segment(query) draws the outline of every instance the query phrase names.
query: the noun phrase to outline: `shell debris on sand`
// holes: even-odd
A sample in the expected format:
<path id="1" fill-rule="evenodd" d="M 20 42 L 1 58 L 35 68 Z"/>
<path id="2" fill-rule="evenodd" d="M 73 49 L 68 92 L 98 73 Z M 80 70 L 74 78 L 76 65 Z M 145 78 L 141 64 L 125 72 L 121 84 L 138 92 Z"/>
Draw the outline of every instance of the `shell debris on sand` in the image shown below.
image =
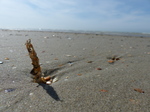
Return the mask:
<path id="1" fill-rule="evenodd" d="M 46 84 L 50 85 L 52 82 L 51 81 L 47 81 Z"/>
<path id="2" fill-rule="evenodd" d="M 52 82 L 53 82 L 53 83 L 58 81 L 58 79 L 59 78 L 55 77 Z"/>
<path id="3" fill-rule="evenodd" d="M 58 81 L 58 78 L 56 76 L 55 78 L 45 82 L 47 83 L 45 84 L 51 85 L 53 83 Z"/>
<path id="4" fill-rule="evenodd" d="M 9 60 L 9 58 L 5 58 L 5 60 Z"/>
<path id="5" fill-rule="evenodd" d="M 2 60 L 1 62 L 0 60 L 0 64 L 3 64 Z"/>

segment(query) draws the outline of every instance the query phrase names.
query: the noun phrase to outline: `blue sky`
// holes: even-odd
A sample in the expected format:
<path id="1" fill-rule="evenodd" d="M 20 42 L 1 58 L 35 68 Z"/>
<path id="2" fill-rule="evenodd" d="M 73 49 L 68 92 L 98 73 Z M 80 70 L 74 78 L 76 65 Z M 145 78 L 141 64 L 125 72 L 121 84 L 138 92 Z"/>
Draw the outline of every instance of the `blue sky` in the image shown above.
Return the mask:
<path id="1" fill-rule="evenodd" d="M 0 0 L 0 28 L 22 28 L 20 29 L 29 28 L 37 28 L 47 29 L 70 30 L 79 30 L 102 31 L 108 31 L 131 32 L 146 32 L 150 33 L 150 0 Z"/>

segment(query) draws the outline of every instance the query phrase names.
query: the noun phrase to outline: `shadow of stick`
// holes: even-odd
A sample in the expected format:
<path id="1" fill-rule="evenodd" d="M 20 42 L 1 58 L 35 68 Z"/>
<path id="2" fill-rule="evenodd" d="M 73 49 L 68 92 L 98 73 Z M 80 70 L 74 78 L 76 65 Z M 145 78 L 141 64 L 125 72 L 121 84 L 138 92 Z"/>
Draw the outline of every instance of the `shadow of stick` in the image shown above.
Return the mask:
<path id="1" fill-rule="evenodd" d="M 43 87 L 43 90 L 44 88 L 49 95 L 50 96 L 57 101 L 61 101 L 58 95 L 52 86 L 51 86 L 44 84 L 38 84 Z"/>

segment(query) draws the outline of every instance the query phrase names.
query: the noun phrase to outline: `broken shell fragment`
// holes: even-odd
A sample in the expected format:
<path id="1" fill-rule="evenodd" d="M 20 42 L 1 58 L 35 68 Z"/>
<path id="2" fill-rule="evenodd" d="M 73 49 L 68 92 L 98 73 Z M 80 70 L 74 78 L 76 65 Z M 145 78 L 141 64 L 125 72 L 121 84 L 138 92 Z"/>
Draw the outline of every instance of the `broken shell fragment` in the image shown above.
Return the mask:
<path id="1" fill-rule="evenodd" d="M 46 84 L 50 85 L 52 82 L 51 81 L 47 81 Z"/>
<path id="2" fill-rule="evenodd" d="M 2 60 L 1 62 L 0 60 L 0 64 L 3 64 Z"/>
<path id="3" fill-rule="evenodd" d="M 9 58 L 5 58 L 5 60 L 9 60 Z"/>
<path id="4" fill-rule="evenodd" d="M 142 89 L 136 88 L 133 90 L 136 91 L 140 93 L 144 93 L 144 91 Z"/>
<path id="5" fill-rule="evenodd" d="M 112 64 L 113 63 L 116 61 L 112 60 L 108 60 L 108 63 Z"/>
<path id="6" fill-rule="evenodd" d="M 67 57 L 71 57 L 71 55 L 66 55 Z"/>
<path id="7" fill-rule="evenodd" d="M 49 80 L 52 78 L 49 76 L 45 77 L 44 76 L 44 80 L 48 81 Z"/>
<path id="8" fill-rule="evenodd" d="M 52 81 L 53 83 L 58 81 L 58 78 L 56 76 Z"/>
<path id="9" fill-rule="evenodd" d="M 108 90 L 107 90 L 102 89 L 102 90 L 99 91 L 103 92 L 108 92 Z"/>
<path id="10" fill-rule="evenodd" d="M 87 63 L 92 63 L 94 61 L 87 61 Z"/>
<path id="11" fill-rule="evenodd" d="M 103 70 L 100 68 L 96 68 L 96 70 Z"/>

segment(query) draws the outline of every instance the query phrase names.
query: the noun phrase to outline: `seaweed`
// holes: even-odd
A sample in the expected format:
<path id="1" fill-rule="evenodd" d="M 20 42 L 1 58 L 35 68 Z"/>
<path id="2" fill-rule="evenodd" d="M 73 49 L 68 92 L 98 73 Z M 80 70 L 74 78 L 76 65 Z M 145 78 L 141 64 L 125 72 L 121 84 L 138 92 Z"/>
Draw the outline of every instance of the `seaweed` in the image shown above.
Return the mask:
<path id="1" fill-rule="evenodd" d="M 30 39 L 28 40 L 27 40 L 25 44 L 28 51 L 30 57 L 32 61 L 33 68 L 30 73 L 32 74 L 33 82 L 40 83 L 45 83 L 45 85 L 47 81 L 51 81 L 51 77 L 50 76 L 44 77 L 44 74 L 43 74 L 39 63 L 39 59 L 36 52 L 35 51 L 33 45 L 31 43 L 31 39 Z"/>

